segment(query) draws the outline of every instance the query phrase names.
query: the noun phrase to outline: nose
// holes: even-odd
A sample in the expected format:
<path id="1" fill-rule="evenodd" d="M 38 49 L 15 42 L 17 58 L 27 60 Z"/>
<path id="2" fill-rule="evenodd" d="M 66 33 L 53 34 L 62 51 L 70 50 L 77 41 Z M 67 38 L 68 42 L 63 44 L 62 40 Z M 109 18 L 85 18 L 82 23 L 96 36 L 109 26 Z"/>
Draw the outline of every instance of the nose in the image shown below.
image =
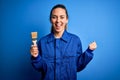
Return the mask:
<path id="1" fill-rule="evenodd" d="M 60 18 L 56 18 L 58 19 L 55 21 L 60 22 Z"/>

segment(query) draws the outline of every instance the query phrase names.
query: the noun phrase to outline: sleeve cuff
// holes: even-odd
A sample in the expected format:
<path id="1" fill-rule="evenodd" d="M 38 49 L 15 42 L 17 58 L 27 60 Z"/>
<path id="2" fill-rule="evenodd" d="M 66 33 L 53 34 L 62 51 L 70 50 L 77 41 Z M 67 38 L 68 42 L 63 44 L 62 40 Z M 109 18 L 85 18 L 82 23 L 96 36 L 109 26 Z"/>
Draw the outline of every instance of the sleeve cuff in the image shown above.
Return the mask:
<path id="1" fill-rule="evenodd" d="M 39 61 L 41 58 L 39 54 L 37 57 L 35 57 L 31 56 L 31 60 L 34 61 Z"/>
<path id="2" fill-rule="evenodd" d="M 95 50 L 91 50 L 90 51 L 89 46 L 86 51 L 90 52 L 91 53 Z"/>

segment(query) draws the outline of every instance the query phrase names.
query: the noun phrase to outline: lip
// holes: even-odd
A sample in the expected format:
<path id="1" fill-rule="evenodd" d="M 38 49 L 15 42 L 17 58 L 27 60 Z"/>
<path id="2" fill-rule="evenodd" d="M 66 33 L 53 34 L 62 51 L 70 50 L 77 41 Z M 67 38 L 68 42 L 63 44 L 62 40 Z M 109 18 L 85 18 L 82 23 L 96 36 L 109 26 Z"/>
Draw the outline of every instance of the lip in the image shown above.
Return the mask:
<path id="1" fill-rule="evenodd" d="M 55 26 L 58 27 L 62 26 L 62 24 L 60 23 L 56 23 Z"/>
<path id="2" fill-rule="evenodd" d="M 55 26 L 56 29 L 60 29 L 61 26 Z"/>
<path id="3" fill-rule="evenodd" d="M 55 23 L 55 28 L 56 30 L 60 30 L 61 26 L 62 25 L 56 25 Z"/>

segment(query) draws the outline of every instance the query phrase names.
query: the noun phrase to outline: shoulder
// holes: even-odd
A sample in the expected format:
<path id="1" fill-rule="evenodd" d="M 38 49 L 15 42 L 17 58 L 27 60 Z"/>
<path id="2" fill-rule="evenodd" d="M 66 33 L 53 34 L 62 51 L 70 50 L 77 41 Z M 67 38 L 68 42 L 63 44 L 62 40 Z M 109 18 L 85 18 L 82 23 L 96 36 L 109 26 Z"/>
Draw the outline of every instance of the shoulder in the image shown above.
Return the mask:
<path id="1" fill-rule="evenodd" d="M 53 35 L 50 33 L 40 38 L 39 42 L 46 42 L 48 39 L 49 38 Z"/>
<path id="2" fill-rule="evenodd" d="M 50 33 L 46 35 L 41 38 L 40 40 L 44 40 L 50 37 L 51 35 L 51 33 Z"/>
<path id="3" fill-rule="evenodd" d="M 79 36 L 75 34 L 71 33 L 68 32 L 69 37 L 70 36 L 72 41 L 76 43 L 81 44 L 81 40 Z"/>
<path id="4" fill-rule="evenodd" d="M 71 38 L 75 39 L 80 40 L 80 37 L 78 35 L 68 32 L 68 34 Z"/>

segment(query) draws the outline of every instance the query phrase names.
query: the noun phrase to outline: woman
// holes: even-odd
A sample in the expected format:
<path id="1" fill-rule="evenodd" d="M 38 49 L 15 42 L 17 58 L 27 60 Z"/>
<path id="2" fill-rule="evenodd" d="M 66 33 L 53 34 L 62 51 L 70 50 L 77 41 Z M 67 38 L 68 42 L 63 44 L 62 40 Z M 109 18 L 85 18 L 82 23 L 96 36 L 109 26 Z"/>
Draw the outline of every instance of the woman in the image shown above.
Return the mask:
<path id="1" fill-rule="evenodd" d="M 93 55 L 92 51 L 96 49 L 97 45 L 96 46 L 96 42 L 92 42 L 91 45 L 90 43 L 87 49 L 83 54 L 82 49 L 82 47 L 81 42 L 78 36 L 75 35 L 70 33 L 66 31 L 68 20 L 68 14 L 65 6 L 60 4 L 58 4 L 53 7 L 50 14 L 50 21 L 52 25 L 51 33 L 40 39 L 38 43 L 38 46 L 32 46 L 30 52 L 31 50 L 32 59 L 31 57 L 33 67 L 37 70 L 41 72 L 42 74 L 42 80 L 76 80 L 77 78 L 77 72 L 78 72 L 84 69 L 88 63 L 92 60 L 93 56 Z"/>

